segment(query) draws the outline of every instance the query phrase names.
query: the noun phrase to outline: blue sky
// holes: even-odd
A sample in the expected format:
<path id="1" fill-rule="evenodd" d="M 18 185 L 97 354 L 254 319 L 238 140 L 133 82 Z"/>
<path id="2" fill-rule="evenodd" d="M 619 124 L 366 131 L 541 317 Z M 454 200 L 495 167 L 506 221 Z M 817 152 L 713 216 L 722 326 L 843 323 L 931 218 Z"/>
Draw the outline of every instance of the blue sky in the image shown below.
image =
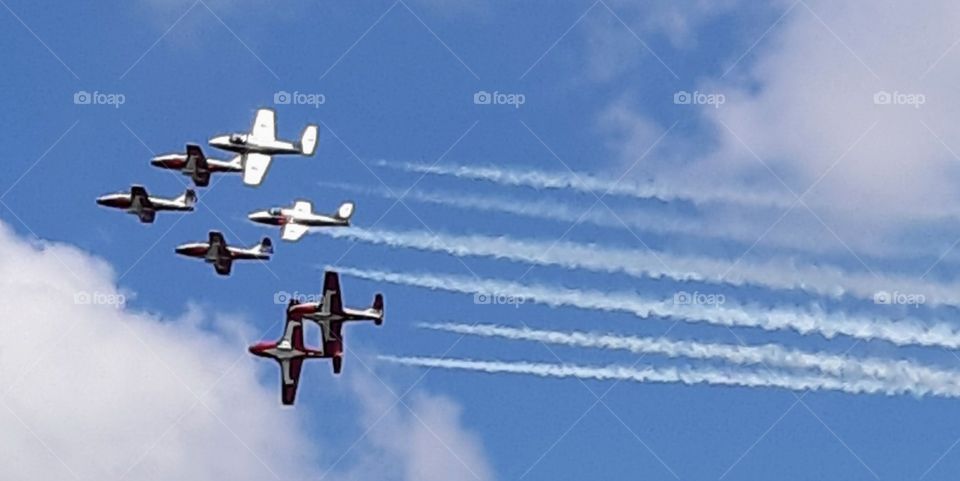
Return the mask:
<path id="1" fill-rule="evenodd" d="M 948 291 L 953 281 L 955 227 L 954 194 L 942 185 L 954 178 L 950 82 L 960 71 L 948 30 L 939 22 L 902 50 L 873 47 L 876 37 L 905 38 L 911 20 L 956 17 L 951 8 L 886 6 L 868 20 L 851 20 L 850 9 L 817 2 L 628 4 L 616 1 L 447 4 L 424 0 L 355 4 L 296 2 L 279 9 L 259 1 L 154 1 L 50 6 L 7 0 L 0 11 L 0 37 L 4 45 L 2 81 L 4 157 L 0 218 L 21 239 L 69 244 L 110 264 L 117 289 L 129 295 L 126 309 L 178 327 L 196 309 L 208 320 L 226 316 L 245 326 L 239 339 L 216 321 L 200 327 L 240 354 L 248 341 L 278 336 L 284 308 L 273 303 L 275 292 L 316 293 L 324 266 L 475 277 L 666 299 L 681 291 L 721 294 L 738 305 L 898 320 L 952 324 L 958 304 L 950 299 L 918 307 L 877 305 L 850 284 L 846 295 L 834 297 L 756 282 L 743 285 L 646 277 L 380 245 L 318 235 L 278 245 L 268 264 L 238 264 L 227 280 L 214 275 L 209 265 L 174 256 L 173 247 L 221 229 L 231 244 L 249 245 L 275 232 L 246 221 L 246 213 L 308 197 L 317 211 L 332 211 L 347 197 L 358 203 L 353 223 L 359 228 L 596 244 L 597 257 L 611 248 L 729 261 L 731 271 L 778 260 L 798 268 L 834 266 L 847 277 L 874 277 L 891 291 L 918 294 L 886 279 L 906 279 Z M 449 464 L 483 463 L 477 478 L 540 480 L 579 477 L 669 479 L 881 479 L 945 479 L 960 466 L 960 454 L 951 450 L 960 433 L 951 398 L 716 386 L 561 379 L 394 366 L 377 360 L 382 354 L 557 363 L 713 367 L 721 363 L 470 337 L 418 329 L 418 322 L 488 323 L 559 330 L 589 330 L 731 344 L 773 343 L 809 351 L 915 360 L 955 370 L 956 357 L 946 349 L 743 327 L 724 327 L 575 307 L 551 307 L 532 300 L 516 307 L 476 304 L 470 295 L 343 276 L 345 302 L 364 307 L 378 290 L 387 297 L 385 326 L 349 326 L 344 374 L 336 380 L 325 362 L 306 366 L 295 411 L 268 414 L 295 425 L 322 448 L 298 461 L 313 475 L 346 465 L 376 464 L 353 444 L 377 428 L 379 403 L 360 405 L 351 377 L 364 379 L 362 393 L 393 403 L 388 387 L 415 396 L 441 396 L 457 408 L 456 425 L 479 451 Z M 225 132 L 248 130 L 257 107 L 276 107 L 279 137 L 294 140 L 306 123 L 320 123 L 320 140 L 315 157 L 277 157 L 263 186 L 252 190 L 231 175 L 200 191 L 201 206 L 183 218 L 161 213 L 150 227 L 93 204 L 94 197 L 139 183 L 156 195 L 178 195 L 187 179 L 149 166 L 149 158 Z M 402 163 L 484 166 L 567 175 L 570 170 L 685 193 L 672 202 L 590 194 L 569 189 L 542 189 L 402 171 Z M 407 191 L 568 206 L 586 217 L 646 215 L 651 227 L 602 226 L 574 216 L 566 221 L 405 200 L 371 194 Z M 792 209 L 727 202 L 705 205 L 695 199 L 702 192 L 800 194 L 813 185 L 806 203 Z M 926 93 L 925 109 L 878 110 L 868 99 L 879 90 Z M 520 107 L 474 104 L 477 91 L 523 94 Z M 674 95 L 681 91 L 723 94 L 724 105 L 676 105 Z M 278 91 L 323 94 L 323 105 L 273 105 Z M 80 91 L 123 95 L 123 105 L 75 105 L 73 95 Z M 275 395 L 276 369 L 250 361 L 261 388 Z M 899 75 L 917 56 L 931 69 L 906 81 Z M 429 444 L 438 459 L 455 455 L 460 444 Z M 370 450 L 403 443 L 405 429 L 397 429 Z M 64 313 L 37 323 L 70 323 L 71 312 Z M 897 162 L 907 156 L 917 163 L 907 174 Z M 862 94 L 862 111 L 843 103 Z M 20 408 L 43 417 L 42 406 Z M 229 156 L 205 147 L 210 157 Z"/>

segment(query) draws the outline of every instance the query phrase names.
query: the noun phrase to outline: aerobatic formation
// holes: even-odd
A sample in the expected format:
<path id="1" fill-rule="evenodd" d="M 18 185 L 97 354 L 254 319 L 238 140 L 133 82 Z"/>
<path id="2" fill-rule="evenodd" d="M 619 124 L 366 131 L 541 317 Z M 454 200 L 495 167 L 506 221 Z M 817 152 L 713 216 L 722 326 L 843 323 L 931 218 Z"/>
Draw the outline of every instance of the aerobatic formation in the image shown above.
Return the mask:
<path id="1" fill-rule="evenodd" d="M 371 321 L 380 326 L 384 319 L 384 303 L 382 294 L 376 294 L 371 307 L 364 309 L 343 307 L 338 273 L 328 269 L 325 273 L 321 300 L 314 303 L 292 298 L 286 310 L 283 336 L 276 342 L 265 341 L 248 347 L 252 355 L 277 360 L 281 371 L 281 400 L 284 405 L 292 405 L 295 399 L 303 361 L 312 358 L 331 358 L 334 375 L 341 373 L 344 349 L 342 335 L 344 323 L 352 321 Z M 263 182 L 274 155 L 283 154 L 313 156 L 318 142 L 318 126 L 306 125 L 298 142 L 278 140 L 276 133 L 276 116 L 274 110 L 262 108 L 257 111 L 253 126 L 249 133 L 234 133 L 215 136 L 208 141 L 211 146 L 235 154 L 230 160 L 208 159 L 199 145 L 187 143 L 185 153 L 164 154 L 152 158 L 151 165 L 164 169 L 179 171 L 190 178 L 196 187 L 208 187 L 213 173 L 241 173 L 245 186 L 257 187 Z M 314 213 L 312 203 L 307 200 L 295 200 L 292 207 L 275 207 L 250 213 L 247 218 L 252 222 L 281 228 L 280 238 L 294 243 L 312 228 L 325 227 L 348 227 L 356 205 L 350 201 L 344 201 L 334 213 L 327 215 Z M 207 240 L 180 244 L 174 250 L 179 255 L 201 259 L 213 266 L 219 276 L 230 276 L 234 260 L 268 261 L 274 252 L 273 242 L 268 236 L 252 247 L 229 245 L 221 231 L 209 230 Z M 128 190 L 101 196 L 96 199 L 98 205 L 122 210 L 138 217 L 141 223 L 153 223 L 159 211 L 192 212 L 198 199 L 196 192 L 188 187 L 181 196 L 173 198 L 151 196 L 143 185 L 134 184 Z M 317 323 L 321 340 L 316 348 L 304 344 L 304 320 Z"/>

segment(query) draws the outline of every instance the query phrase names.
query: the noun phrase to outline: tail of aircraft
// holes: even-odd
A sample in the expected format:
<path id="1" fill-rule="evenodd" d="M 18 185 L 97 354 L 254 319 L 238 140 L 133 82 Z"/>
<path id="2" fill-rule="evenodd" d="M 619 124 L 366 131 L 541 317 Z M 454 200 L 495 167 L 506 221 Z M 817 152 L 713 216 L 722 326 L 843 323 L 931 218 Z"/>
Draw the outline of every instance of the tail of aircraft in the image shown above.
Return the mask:
<path id="1" fill-rule="evenodd" d="M 192 207 L 196 203 L 197 197 L 195 191 L 192 189 L 186 189 L 186 191 L 180 196 L 174 200 L 183 204 L 188 207 Z"/>
<path id="2" fill-rule="evenodd" d="M 273 247 L 271 239 L 268 237 L 264 237 L 256 248 L 257 252 L 263 254 L 273 254 Z"/>
<path id="3" fill-rule="evenodd" d="M 336 213 L 335 216 L 338 219 L 346 221 L 350 219 L 354 212 L 355 204 L 350 201 L 346 201 L 341 204 Z"/>
<path id="4" fill-rule="evenodd" d="M 299 145 L 302 155 L 311 156 L 314 154 L 318 140 L 318 127 L 315 125 L 308 125 L 303 131 Z"/>
<path id="5" fill-rule="evenodd" d="M 378 313 L 378 317 L 375 321 L 375 325 L 380 325 L 383 323 L 384 313 L 384 302 L 383 297 L 381 293 L 377 293 L 374 298 L 372 309 Z"/>

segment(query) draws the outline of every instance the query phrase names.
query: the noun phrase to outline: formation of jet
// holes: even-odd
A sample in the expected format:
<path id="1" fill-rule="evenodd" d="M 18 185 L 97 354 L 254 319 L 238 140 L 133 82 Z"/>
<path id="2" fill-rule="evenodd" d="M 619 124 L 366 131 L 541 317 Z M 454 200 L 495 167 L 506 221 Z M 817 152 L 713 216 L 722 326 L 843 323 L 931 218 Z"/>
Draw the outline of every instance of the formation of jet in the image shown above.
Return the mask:
<path id="1" fill-rule="evenodd" d="M 366 309 L 347 308 L 343 306 L 338 272 L 327 271 L 324 278 L 322 302 L 302 303 L 292 298 L 287 309 L 286 322 L 283 337 L 275 342 L 261 342 L 249 347 L 249 351 L 256 356 L 275 359 L 279 364 L 281 372 L 281 400 L 284 405 L 290 405 L 294 403 L 303 361 L 312 358 L 331 358 L 334 375 L 342 371 L 343 355 L 343 324 L 352 321 L 371 321 L 378 325 L 382 325 L 384 317 L 384 303 L 382 294 L 376 294 L 372 306 Z M 303 320 L 309 320 L 318 324 L 321 334 L 321 342 L 317 348 L 306 347 L 304 343 Z"/>
<path id="2" fill-rule="evenodd" d="M 331 358 L 334 374 L 341 373 L 343 358 L 343 323 L 353 321 L 371 321 L 378 325 L 383 323 L 383 295 L 376 293 L 372 306 L 365 309 L 343 307 L 338 274 L 328 270 L 325 274 L 322 302 L 303 302 L 293 299 L 287 308 L 283 336 L 277 342 L 262 342 L 249 347 L 249 351 L 256 356 L 274 359 L 280 364 L 282 387 L 281 401 L 286 406 L 294 403 L 303 362 L 309 358 Z M 199 187 L 209 187 L 213 174 L 242 173 L 244 185 L 255 186 L 261 184 L 269 168 L 273 155 L 284 154 L 313 156 L 318 142 L 318 129 L 316 125 L 307 125 L 298 142 L 277 140 L 274 110 L 261 108 L 257 112 L 251 132 L 219 135 L 209 139 L 209 145 L 235 154 L 230 160 L 208 159 L 199 145 L 187 143 L 185 152 L 155 156 L 150 163 L 155 167 L 179 172 Z M 247 219 L 256 223 L 281 227 L 281 239 L 288 241 L 297 241 L 312 228 L 333 227 L 348 227 L 356 206 L 351 201 L 343 202 L 334 213 L 327 215 L 314 213 L 309 200 L 296 200 L 292 207 L 277 207 L 250 213 Z M 181 244 L 174 249 L 177 254 L 200 259 L 212 265 L 219 276 L 229 276 L 235 260 L 269 260 L 273 252 L 273 242 L 266 236 L 257 244 L 247 248 L 228 245 L 222 233 L 211 229 L 207 241 Z M 196 193 L 190 188 L 176 198 L 151 197 L 142 185 L 133 185 L 129 191 L 103 195 L 95 200 L 101 206 L 120 209 L 137 216 L 142 223 L 153 223 L 158 211 L 190 212 L 198 200 Z M 320 331 L 320 342 L 317 348 L 306 347 L 304 340 L 304 321 L 316 323 Z"/>
<path id="3" fill-rule="evenodd" d="M 96 199 L 97 204 L 108 207 L 122 209 L 129 213 L 137 216 L 142 223 L 153 223 L 157 212 L 162 211 L 187 212 L 193 211 L 196 195 L 193 190 L 187 189 L 185 193 L 175 198 L 169 198 L 151 197 L 142 185 L 133 185 L 128 192 L 123 192 L 103 195 Z"/>
<path id="4" fill-rule="evenodd" d="M 250 213 L 247 218 L 253 222 L 275 226 L 281 226 L 281 239 L 288 241 L 297 241 L 312 227 L 349 226 L 349 220 L 354 210 L 354 204 L 348 201 L 341 204 L 336 213 L 328 215 L 313 214 L 311 201 L 300 200 L 295 202 L 292 208 L 277 207 Z"/>
<path id="5" fill-rule="evenodd" d="M 264 237 L 259 244 L 248 248 L 240 248 L 227 245 L 223 235 L 217 231 L 210 231 L 207 242 L 186 243 L 176 247 L 175 252 L 188 257 L 202 258 L 205 262 L 213 264 L 216 273 L 223 276 L 228 276 L 231 271 L 233 260 L 269 260 L 273 251 L 272 242 L 269 237 Z"/>

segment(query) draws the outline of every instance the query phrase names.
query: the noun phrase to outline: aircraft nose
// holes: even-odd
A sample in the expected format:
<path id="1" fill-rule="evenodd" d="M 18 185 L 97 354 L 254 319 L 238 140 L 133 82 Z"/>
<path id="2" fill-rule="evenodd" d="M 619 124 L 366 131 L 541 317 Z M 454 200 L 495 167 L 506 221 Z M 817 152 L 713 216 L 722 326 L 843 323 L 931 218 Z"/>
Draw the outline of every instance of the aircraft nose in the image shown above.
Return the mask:
<path id="1" fill-rule="evenodd" d="M 267 212 L 263 211 L 257 211 L 249 214 L 248 219 L 255 222 L 263 223 L 270 218 Z"/>
<path id="2" fill-rule="evenodd" d="M 99 197 L 96 199 L 96 203 L 99 205 L 107 205 L 107 201 L 105 197 Z"/>

